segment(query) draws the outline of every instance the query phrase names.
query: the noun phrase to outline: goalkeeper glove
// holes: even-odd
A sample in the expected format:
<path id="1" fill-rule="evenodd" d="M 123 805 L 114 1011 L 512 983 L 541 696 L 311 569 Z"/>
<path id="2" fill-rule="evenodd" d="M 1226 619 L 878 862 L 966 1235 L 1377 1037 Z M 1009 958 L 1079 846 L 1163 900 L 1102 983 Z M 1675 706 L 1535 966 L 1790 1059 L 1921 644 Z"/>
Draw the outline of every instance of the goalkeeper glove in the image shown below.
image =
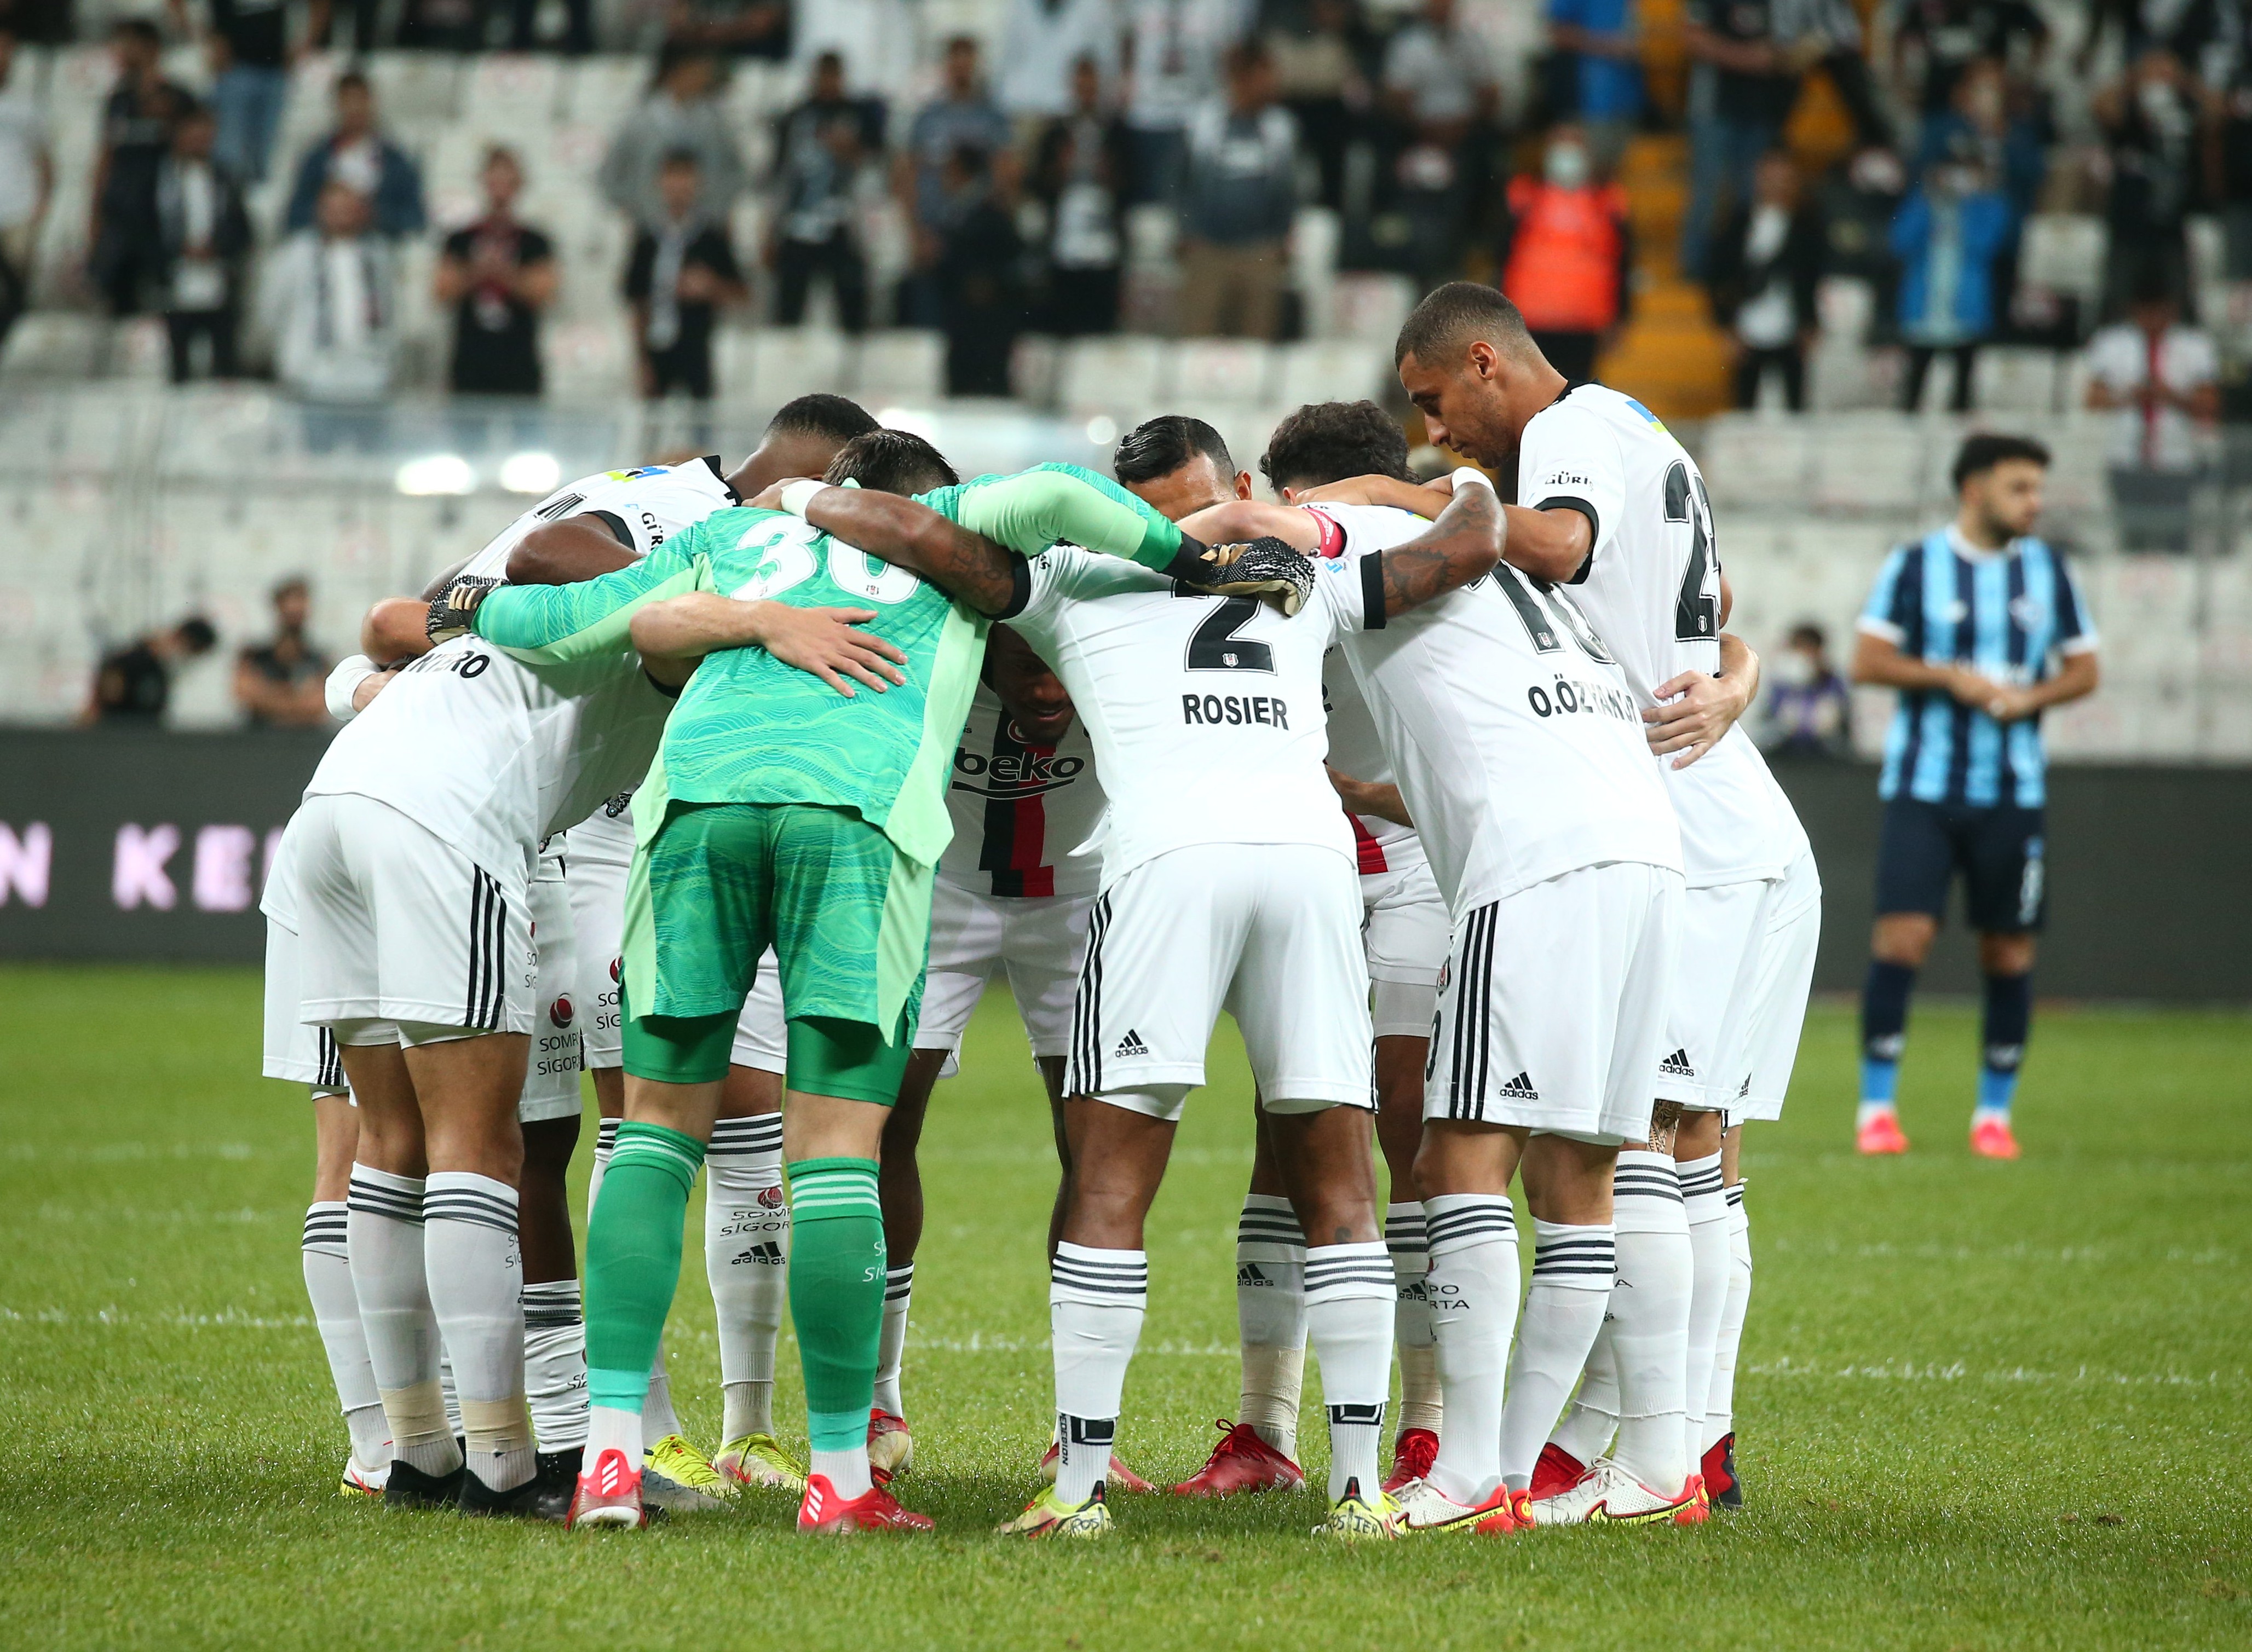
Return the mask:
<path id="1" fill-rule="evenodd" d="M 1252 596 L 1268 601 L 1287 617 L 1296 614 L 1312 592 L 1316 575 L 1311 559 L 1283 540 L 1271 536 L 1243 543 L 1196 547 L 1200 554 L 1192 557 L 1185 536 L 1183 558 L 1177 559 L 1175 577 L 1190 588 L 1218 594 Z"/>
<path id="2" fill-rule="evenodd" d="M 456 578 L 440 596 L 430 601 L 426 625 L 426 635 L 434 645 L 451 640 L 471 630 L 475 612 L 487 593 L 503 582 L 494 578 L 464 575 Z"/>

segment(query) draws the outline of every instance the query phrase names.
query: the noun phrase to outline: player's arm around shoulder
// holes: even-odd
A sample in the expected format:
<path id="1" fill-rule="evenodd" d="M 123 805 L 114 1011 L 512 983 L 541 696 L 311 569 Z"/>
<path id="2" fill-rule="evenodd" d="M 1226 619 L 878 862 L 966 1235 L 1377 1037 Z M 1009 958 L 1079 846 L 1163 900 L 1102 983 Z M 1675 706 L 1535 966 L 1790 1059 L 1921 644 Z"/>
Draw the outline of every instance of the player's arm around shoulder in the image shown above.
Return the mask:
<path id="1" fill-rule="evenodd" d="M 591 580 L 560 586 L 500 586 L 463 597 L 461 585 L 432 605 L 434 637 L 437 635 L 441 605 L 457 614 L 466 606 L 467 628 L 515 656 L 533 663 L 561 663 L 630 647 L 630 618 L 638 607 L 696 589 L 710 589 L 710 562 L 701 524 L 636 562 Z"/>
<path id="2" fill-rule="evenodd" d="M 807 478 L 775 483 L 754 502 L 761 508 L 784 510 L 845 544 L 930 581 L 973 610 L 990 617 L 1007 617 L 1022 607 L 1025 588 L 1022 561 L 992 540 L 914 499 L 854 487 L 835 486 Z"/>
<path id="3" fill-rule="evenodd" d="M 727 649 L 760 647 L 786 663 L 819 677 L 845 698 L 856 696 L 848 677 L 881 692 L 907 680 L 900 668 L 908 657 L 894 643 L 858 628 L 879 617 L 875 609 L 832 607 L 802 608 L 773 600 L 746 600 L 701 589 L 649 603 L 633 610 L 629 634 L 652 679 L 668 689 L 684 685 L 705 655 Z"/>
<path id="4" fill-rule="evenodd" d="M 1490 481 L 1480 471 L 1466 467 L 1456 472 L 1449 502 L 1423 534 L 1375 554 L 1380 566 L 1366 599 L 1371 608 L 1380 593 L 1384 618 L 1396 616 L 1487 575 L 1508 553 L 1518 513 L 1502 504 Z M 1380 619 L 1373 611 L 1366 617 L 1373 627 Z"/>

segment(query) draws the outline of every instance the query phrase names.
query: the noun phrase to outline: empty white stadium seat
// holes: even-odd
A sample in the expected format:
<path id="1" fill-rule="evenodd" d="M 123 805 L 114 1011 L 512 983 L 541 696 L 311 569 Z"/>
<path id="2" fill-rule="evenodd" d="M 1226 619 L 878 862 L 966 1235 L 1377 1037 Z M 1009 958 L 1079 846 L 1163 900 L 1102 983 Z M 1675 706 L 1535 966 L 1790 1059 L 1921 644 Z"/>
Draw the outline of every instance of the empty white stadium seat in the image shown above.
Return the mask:
<path id="1" fill-rule="evenodd" d="M 1174 347 L 1171 395 L 1181 404 L 1192 408 L 1213 402 L 1255 406 L 1265 400 L 1272 367 L 1272 347 L 1261 341 L 1217 338 L 1191 338 L 1179 341 Z"/>
<path id="2" fill-rule="evenodd" d="M 1067 411 L 1136 408 L 1153 405 L 1163 392 L 1164 351 L 1162 342 L 1153 337 L 1123 335 L 1073 339 L 1062 347 L 1058 373 L 1057 400 Z"/>
<path id="3" fill-rule="evenodd" d="M 756 332 L 749 399 L 760 406 L 775 406 L 802 395 L 819 392 L 839 393 L 850 385 L 848 341 L 844 335 L 829 329 L 805 328 L 768 328 Z M 732 399 L 743 399 L 740 392 L 729 392 Z"/>
<path id="4" fill-rule="evenodd" d="M 625 322 L 621 318 L 609 321 L 558 322 L 543 329 L 542 344 L 548 399 L 560 401 L 602 402 L 634 395 L 637 387 L 631 344 Z"/>
<path id="5" fill-rule="evenodd" d="M 544 130 L 557 120 L 561 94 L 562 60 L 548 54 L 497 52 L 474 58 L 460 87 L 459 118 L 474 130 L 536 154 L 544 141 Z"/>
<path id="6" fill-rule="evenodd" d="M 37 311 L 23 316 L 9 333 L 0 359 L 0 378 L 72 379 L 93 377 L 100 365 L 103 344 L 103 322 L 90 315 L 60 311 Z"/>
<path id="7" fill-rule="evenodd" d="M 1382 399 L 1389 383 L 1391 364 L 1387 346 L 1369 340 L 1326 338 L 1303 341 L 1276 347 L 1271 396 L 1275 406 L 1289 410 L 1310 402 L 1334 400 Z"/>
<path id="8" fill-rule="evenodd" d="M 861 339 L 858 351 L 857 394 L 873 411 L 885 402 L 927 403 L 943 396 L 945 389 L 945 337 L 941 332 L 921 330 L 898 329 L 871 330 Z"/>
<path id="9" fill-rule="evenodd" d="M 566 119 L 610 131 L 622 124 L 647 92 L 651 80 L 651 66 L 646 59 L 625 54 L 604 54 L 585 57 L 568 71 L 561 111 Z"/>
<path id="10" fill-rule="evenodd" d="M 1870 413 L 1825 421 L 1818 429 L 1811 446 L 1809 498 L 1818 508 L 1853 511 L 1913 509 L 1924 502 L 1923 473 L 1926 443 L 1922 431 L 1909 416 L 1888 413 Z"/>
<path id="11" fill-rule="evenodd" d="M 1332 322 L 1336 336 L 1378 342 L 1389 348 L 1416 301 L 1413 284 L 1406 275 L 1386 273 L 1356 272 L 1339 275 L 1333 289 Z"/>
<path id="12" fill-rule="evenodd" d="M 432 124 L 453 121 L 457 112 L 461 59 L 447 53 L 396 51 L 374 52 L 365 59 L 365 71 L 377 98 L 379 114 L 393 136 L 402 138 L 427 130 Z"/>
<path id="13" fill-rule="evenodd" d="M 2027 217 L 2021 234 L 2019 274 L 2019 281 L 2034 283 L 2058 293 L 2079 297 L 2086 305 L 2099 301 L 2103 288 L 2109 228 L 2103 219 L 2092 214 L 2035 213 Z"/>
<path id="14" fill-rule="evenodd" d="M 1980 351 L 1974 371 L 1973 404 L 1984 413 L 2047 413 L 2057 411 L 2061 373 L 2059 353 L 2045 348 L 2023 346 L 1991 346 Z"/>

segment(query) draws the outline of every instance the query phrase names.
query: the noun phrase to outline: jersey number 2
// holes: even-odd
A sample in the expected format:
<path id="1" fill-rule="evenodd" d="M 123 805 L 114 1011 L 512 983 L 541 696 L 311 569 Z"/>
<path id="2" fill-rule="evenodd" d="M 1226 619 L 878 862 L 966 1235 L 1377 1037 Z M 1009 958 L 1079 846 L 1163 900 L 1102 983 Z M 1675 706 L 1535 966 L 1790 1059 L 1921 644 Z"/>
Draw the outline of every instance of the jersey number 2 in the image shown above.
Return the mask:
<path id="1" fill-rule="evenodd" d="M 1258 601 L 1251 597 L 1236 596 L 1222 599 L 1194 630 L 1188 647 L 1185 668 L 1191 670 L 1245 670 L 1273 673 L 1273 648 L 1266 642 L 1238 636 L 1234 634 L 1257 614 Z M 1199 596 L 1207 594 L 1177 589 L 1175 595 Z"/>
<path id="2" fill-rule="evenodd" d="M 1664 519 L 1690 525 L 1690 551 L 1677 597 L 1676 621 L 1677 641 L 1713 641 L 1719 635 L 1719 600 L 1707 588 L 1716 566 L 1709 504 L 1700 477 L 1692 479 L 1686 464 L 1678 462 L 1670 467 L 1664 482 Z"/>

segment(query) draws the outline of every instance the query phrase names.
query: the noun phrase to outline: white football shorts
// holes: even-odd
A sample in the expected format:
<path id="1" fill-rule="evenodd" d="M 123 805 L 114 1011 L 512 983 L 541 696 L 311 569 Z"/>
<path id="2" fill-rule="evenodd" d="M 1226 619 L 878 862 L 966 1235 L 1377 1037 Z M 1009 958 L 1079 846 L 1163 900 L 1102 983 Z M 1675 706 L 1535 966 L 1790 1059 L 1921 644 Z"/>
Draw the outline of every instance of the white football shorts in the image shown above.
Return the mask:
<path id="1" fill-rule="evenodd" d="M 1419 852 L 1382 873 L 1363 874 L 1359 879 L 1364 910 L 1362 937 L 1371 987 L 1373 1036 L 1429 1038 L 1435 1012 L 1438 981 L 1449 951 L 1452 928 L 1447 906 L 1425 860 Z M 1387 857 L 1398 861 L 1397 843 L 1387 850 Z"/>
<path id="2" fill-rule="evenodd" d="M 313 1096 L 350 1095 L 333 1035 L 327 1027 L 310 1025 L 300 1020 L 299 937 L 268 914 L 263 988 L 263 1055 L 261 1071 L 265 1077 L 309 1085 Z"/>
<path id="3" fill-rule="evenodd" d="M 787 1073 L 787 1034 L 778 959 L 772 947 L 759 960 L 755 979 L 741 1011 L 731 1052 L 731 1064 L 776 1074 Z"/>
<path id="4" fill-rule="evenodd" d="M 1653 1100 L 1649 1075 L 1657 1060 L 1679 932 L 1684 880 L 1676 871 L 1620 861 L 1568 871 L 1471 911 L 1457 926 L 1443 982 L 1425 1095 L 1425 1119 L 1477 1121 L 1616 1143 L 1646 1139 Z"/>
<path id="5" fill-rule="evenodd" d="M 318 1024 L 357 1024 L 341 1040 L 363 1044 L 390 1042 L 368 1023 L 395 1023 L 397 1040 L 412 1045 L 491 1031 L 531 1032 L 537 974 L 525 873 L 521 867 L 483 868 L 409 816 L 371 797 L 341 793 L 309 797 L 298 814 L 302 834 L 297 859 L 302 1019 Z"/>
<path id="6" fill-rule="evenodd" d="M 1748 1120 L 1771 1121 L 1780 1116 L 1795 1064 L 1814 969 L 1821 926 L 1822 889 L 1813 858 L 1810 850 L 1795 858 L 1781 879 L 1768 882 L 1752 958 L 1722 1024 L 1715 1081 L 1707 1093 L 1709 1108 L 1726 1111 L 1729 1125 Z"/>
<path id="7" fill-rule="evenodd" d="M 1666 1005 L 1664 1039 L 1658 1056 L 1655 1095 L 1695 1111 L 1716 1110 L 1724 1103 L 1709 1098 L 1720 1088 L 1719 1075 L 1725 1066 L 1722 1036 L 1733 1002 L 1742 992 L 1757 960 L 1762 917 L 1773 883 L 1763 878 L 1685 890 L 1680 941 Z"/>
<path id="8" fill-rule="evenodd" d="M 1371 1108 L 1371 1028 L 1357 876 L 1352 861 L 1311 844 L 1205 844 L 1174 850 L 1129 870 L 1096 899 L 1088 918 L 1087 953 L 1075 995 L 1065 1093 L 1110 1098 L 1142 1092 L 1154 1116 L 1178 1117 L 1185 1087 L 1205 1083 L 1205 1055 L 1218 1014 L 1225 1009 L 1238 1021 L 1263 1104 L 1270 1112 L 1310 1112 L 1340 1104 Z"/>
<path id="9" fill-rule="evenodd" d="M 537 960 L 533 1022 L 525 1086 L 518 1105 L 519 1121 L 529 1123 L 580 1115 L 581 1109 L 581 1015 L 577 996 L 582 989 L 564 856 L 553 852 L 541 855 L 527 892 L 532 937 Z"/>
<path id="10" fill-rule="evenodd" d="M 624 895 L 634 846 L 631 816 L 622 800 L 614 800 L 620 812 L 611 816 L 609 804 L 564 836 L 564 852 L 580 984 L 577 994 L 585 1065 L 590 1071 L 622 1067 L 622 1031 L 619 1021 L 621 945 Z"/>
<path id="11" fill-rule="evenodd" d="M 970 1018 L 996 969 L 1004 969 L 1034 1059 L 1062 1057 L 1069 1047 L 1073 1002 L 1082 961 L 1093 895 L 1006 898 L 965 889 L 940 877 L 934 880 L 930 948 L 914 1049 L 956 1052 Z"/>

